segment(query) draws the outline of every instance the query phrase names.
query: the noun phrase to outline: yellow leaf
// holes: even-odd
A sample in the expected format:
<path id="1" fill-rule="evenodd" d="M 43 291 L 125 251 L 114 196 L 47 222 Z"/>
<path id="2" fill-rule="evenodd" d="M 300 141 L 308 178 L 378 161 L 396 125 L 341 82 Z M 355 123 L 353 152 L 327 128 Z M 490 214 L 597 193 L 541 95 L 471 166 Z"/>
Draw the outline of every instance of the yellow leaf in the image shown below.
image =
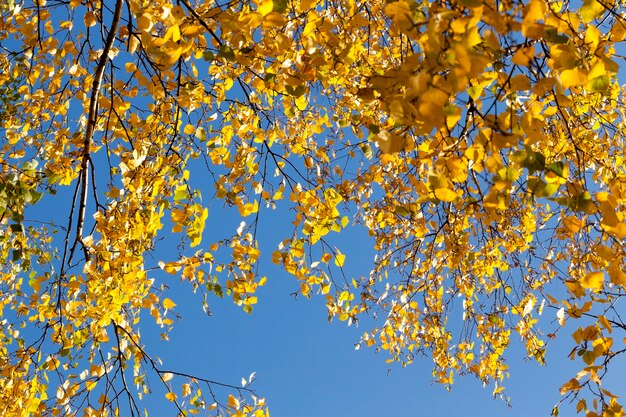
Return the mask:
<path id="1" fill-rule="evenodd" d="M 574 234 L 579 232 L 578 231 L 584 226 L 584 224 L 583 220 L 573 216 L 570 216 L 563 218 L 562 222 L 565 227 Z"/>
<path id="2" fill-rule="evenodd" d="M 168 372 L 162 375 L 162 380 L 165 382 L 167 382 L 171 380 L 172 379 L 174 375 L 172 373 Z M 164 303 L 165 305 L 165 300 Z M 170 301 L 171 303 L 171 300 Z"/>
<path id="3" fill-rule="evenodd" d="M 609 269 L 609 274 L 611 283 L 624 287 L 626 287 L 626 274 L 621 268 L 614 266 Z"/>
<path id="4" fill-rule="evenodd" d="M 584 23 L 588 23 L 590 22 L 604 12 L 606 9 L 602 2 L 595 0 L 584 0 L 581 8 L 580 9 L 580 14 Z"/>
<path id="5" fill-rule="evenodd" d="M 566 280 L 565 282 L 566 286 L 571 293 L 576 297 L 578 298 L 582 297 L 585 293 L 583 288 L 581 284 L 581 282 L 572 280 Z"/>
<path id="6" fill-rule="evenodd" d="M 545 15 L 545 5 L 543 1 L 539 0 L 531 0 L 525 8 L 524 13 L 524 23 L 529 22 L 535 22 L 544 19 Z"/>
<path id="7" fill-rule="evenodd" d="M 459 107 L 452 105 L 448 105 L 444 107 L 444 112 L 446 116 L 446 126 L 451 130 L 457 124 L 460 119 L 462 115 L 462 111 Z"/>
<path id="8" fill-rule="evenodd" d="M 179 41 L 181 37 L 180 30 L 179 26 L 175 24 L 167 30 L 169 35 L 171 32 L 171 37 L 172 41 L 177 42 Z"/>
<path id="9" fill-rule="evenodd" d="M 531 0 L 525 8 L 524 13 L 521 30 L 523 36 L 534 39 L 541 37 L 543 34 L 543 25 L 534 22 L 545 19 L 545 12 L 546 8 L 545 3 L 541 0 Z"/>
<path id="10" fill-rule="evenodd" d="M 468 178 L 467 164 L 465 160 L 461 158 L 455 157 L 450 157 L 445 160 L 446 166 L 448 168 L 450 175 L 450 179 L 454 182 L 463 182 Z"/>
<path id="11" fill-rule="evenodd" d="M 592 344 L 594 349 L 594 353 L 598 356 L 605 355 L 609 352 L 611 347 L 613 343 L 613 339 L 609 337 L 599 337 L 598 339 L 594 340 Z"/>
<path id="12" fill-rule="evenodd" d="M 580 387 L 579 381 L 573 378 L 565 384 L 560 388 L 560 394 L 563 395 L 571 391 L 577 391 L 581 388 Z"/>
<path id="13" fill-rule="evenodd" d="M 450 202 L 454 201 L 458 198 L 458 194 L 453 190 L 448 188 L 439 188 L 434 191 L 436 198 L 444 202 Z"/>
<path id="14" fill-rule="evenodd" d="M 588 25 L 585 30 L 584 39 L 585 44 L 590 48 L 590 53 L 595 53 L 596 49 L 601 41 L 602 36 L 602 32 L 593 25 Z"/>
<path id="15" fill-rule="evenodd" d="M 84 18 L 84 22 L 86 27 L 90 27 L 94 26 L 97 22 L 97 20 L 93 12 L 91 11 L 89 11 L 85 13 Z"/>
<path id="16" fill-rule="evenodd" d="M 340 252 L 338 248 L 336 253 L 334 263 L 339 267 L 343 267 L 345 259 L 345 255 Z"/>
<path id="17" fill-rule="evenodd" d="M 176 306 L 176 305 L 171 299 L 167 298 L 166 297 L 163 301 L 163 307 L 166 309 L 170 309 Z"/>
<path id="18" fill-rule="evenodd" d="M 101 377 L 105 374 L 106 370 L 106 368 L 104 366 L 100 365 L 96 365 L 92 364 L 90 367 L 90 375 L 92 376 Z"/>
<path id="19" fill-rule="evenodd" d="M 259 207 L 258 205 L 258 201 L 256 200 L 255 199 L 253 203 L 246 203 L 239 206 L 238 207 L 239 212 L 242 217 L 245 217 L 251 214 L 258 212 Z"/>
<path id="20" fill-rule="evenodd" d="M 173 392 L 169 392 L 165 394 L 165 396 L 170 402 L 174 402 L 176 400 L 177 396 Z"/>
<path id="21" fill-rule="evenodd" d="M 412 14 L 411 12 L 409 3 L 403 0 L 392 2 L 387 2 L 387 3 L 384 9 L 385 13 L 390 16 L 394 23 L 399 27 L 403 29 L 408 29 L 413 23 L 411 19 Z"/>
<path id="22" fill-rule="evenodd" d="M 377 136 L 376 140 L 382 152 L 386 154 L 395 153 L 401 151 L 404 147 L 404 143 L 405 139 L 397 134 L 390 132 L 386 130 L 381 130 Z"/>
<path id="23" fill-rule="evenodd" d="M 145 31 L 149 31 L 153 24 L 151 15 L 147 13 L 141 14 L 143 15 L 138 16 L 136 20 L 138 29 L 141 30 Z"/>
<path id="24" fill-rule="evenodd" d="M 604 272 L 591 272 L 586 275 L 581 281 L 582 287 L 587 289 L 598 290 L 602 289 L 604 280 Z"/>
<path id="25" fill-rule="evenodd" d="M 530 81 L 526 75 L 522 74 L 518 74 L 514 76 L 513 76 L 510 81 L 511 90 L 514 91 L 520 91 L 529 90 L 531 85 Z"/>
<path id="26" fill-rule="evenodd" d="M 257 9 L 257 12 L 264 16 L 268 15 L 269 13 L 273 11 L 273 0 L 262 0 Z"/>
<path id="27" fill-rule="evenodd" d="M 306 94 L 301 96 L 296 98 L 295 100 L 296 108 L 301 111 L 307 110 L 308 102 Z"/>
<path id="28" fill-rule="evenodd" d="M 626 238 L 626 223 L 624 222 L 619 222 L 618 224 L 613 227 L 608 227 L 606 228 L 608 232 L 617 237 L 621 240 L 622 239 Z"/>
<path id="29" fill-rule="evenodd" d="M 166 263 L 162 261 L 161 260 L 158 264 L 160 268 L 169 274 L 175 274 L 181 269 L 181 265 L 180 264 L 176 262 L 172 262 Z"/>
<path id="30" fill-rule="evenodd" d="M 514 64 L 522 66 L 529 66 L 535 55 L 534 45 L 527 47 L 523 47 L 517 50 L 517 51 L 513 56 L 511 60 Z"/>
<path id="31" fill-rule="evenodd" d="M 587 81 L 587 73 L 577 68 L 569 69 L 563 70 L 560 76 L 561 82 L 564 88 L 568 88 L 585 84 Z"/>
<path id="32" fill-rule="evenodd" d="M 304 38 L 308 37 L 317 27 L 318 23 L 318 20 L 312 20 L 310 19 L 303 29 L 302 34 L 301 36 Z"/>
<path id="33" fill-rule="evenodd" d="M 240 407 L 240 402 L 235 396 L 231 395 L 229 395 L 228 398 L 228 407 L 239 409 Z"/>
<path id="34" fill-rule="evenodd" d="M 612 326 L 609 320 L 608 321 L 604 315 L 599 315 L 598 318 L 598 322 L 606 329 L 611 333 L 612 330 Z"/>
<path id="35" fill-rule="evenodd" d="M 167 52 L 167 58 L 164 62 L 169 66 L 169 65 L 173 65 L 180 57 L 182 53 L 182 47 L 179 46 L 179 47 L 165 51 Z"/>
<path id="36" fill-rule="evenodd" d="M 615 252 L 610 248 L 605 245 L 601 244 L 600 244 L 596 246 L 596 254 L 602 258 L 607 261 L 609 261 L 613 260 L 615 256 Z"/>

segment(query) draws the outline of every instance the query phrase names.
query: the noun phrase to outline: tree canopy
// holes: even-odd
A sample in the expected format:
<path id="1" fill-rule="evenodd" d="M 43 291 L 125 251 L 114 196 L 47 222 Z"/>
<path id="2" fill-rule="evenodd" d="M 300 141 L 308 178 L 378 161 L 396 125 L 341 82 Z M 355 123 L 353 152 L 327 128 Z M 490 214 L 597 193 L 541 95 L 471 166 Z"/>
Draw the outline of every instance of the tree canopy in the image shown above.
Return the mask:
<path id="1" fill-rule="evenodd" d="M 588 417 L 624 415 L 618 399 L 601 380 L 626 349 L 626 325 L 621 315 L 626 287 L 626 189 L 624 91 L 618 81 L 626 30 L 626 3 L 621 0 L 554 1 L 550 0 L 230 0 L 10 0 L 0 5 L 0 339 L 0 414 L 5 416 L 140 415 L 151 384 L 163 384 L 168 401 L 182 414 L 266 415 L 265 402 L 251 391 L 172 371 L 153 358 L 141 338 L 140 323 L 153 321 L 167 337 L 178 301 L 167 290 L 175 275 L 206 298 L 227 296 L 249 313 L 257 301 L 256 290 L 266 282 L 259 260 L 261 249 L 294 278 L 300 295 L 323 298 L 330 318 L 354 323 L 367 314 L 376 324 L 363 333 L 360 344 L 388 352 L 390 359 L 407 365 L 423 354 L 432 357 L 434 380 L 449 386 L 458 375 L 471 374 L 493 386 L 493 395 L 502 395 L 508 370 L 504 355 L 512 340 L 521 338 L 529 358 L 542 362 L 552 339 L 574 344 L 569 356 L 581 366 L 577 375 L 565 375 L 561 394 Z M 352 253 L 347 228 L 366 230 L 376 254 L 369 269 L 358 277 L 343 273 Z M 256 229 L 268 210 L 279 210 L 293 227 L 279 242 L 259 242 Z M 210 206 L 241 216 L 241 225 L 222 236 L 215 235 Z M 162 259 L 159 244 L 173 234 L 180 240 L 178 253 Z M 51 207 L 64 213 L 64 225 L 49 221 Z M 212 387 L 231 389 L 221 397 Z"/>

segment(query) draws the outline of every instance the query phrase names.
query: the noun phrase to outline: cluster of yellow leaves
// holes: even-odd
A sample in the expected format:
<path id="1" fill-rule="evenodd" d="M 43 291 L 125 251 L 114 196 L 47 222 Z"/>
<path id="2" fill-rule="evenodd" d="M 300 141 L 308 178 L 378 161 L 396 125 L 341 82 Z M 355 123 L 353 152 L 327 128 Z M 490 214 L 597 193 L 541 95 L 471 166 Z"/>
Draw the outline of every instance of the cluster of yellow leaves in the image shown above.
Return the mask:
<path id="1" fill-rule="evenodd" d="M 329 315 L 351 323 L 374 310 L 385 322 L 364 334 L 362 343 L 388 351 L 393 359 L 408 365 L 416 354 L 427 353 L 434 359 L 434 379 L 449 385 L 456 375 L 469 372 L 494 385 L 498 395 L 508 370 L 504 357 L 512 337 L 521 337 L 528 355 L 543 363 L 546 343 L 539 327 L 545 305 L 556 308 L 560 327 L 570 320 L 596 320 L 573 333 L 584 369 L 561 389 L 564 395 L 601 392 L 600 403 L 579 406 L 589 415 L 622 416 L 617 398 L 599 386 L 619 342 L 611 333 L 626 328 L 613 307 L 625 291 L 626 188 L 623 92 L 617 81 L 619 44 L 626 36 L 623 1 L 584 1 L 577 10 L 555 1 L 503 2 L 494 0 L 326 2 L 315 0 L 258 0 L 220 5 L 212 1 L 116 0 L 108 12 L 96 2 L 71 0 L 62 12 L 44 0 L 0 7 L 0 82 L 2 150 L 0 161 L 0 311 L 12 320 L 0 322 L 0 399 L 12 398 L 4 415 L 72 413 L 83 404 L 86 415 L 121 412 L 104 392 L 114 385 L 132 395 L 117 371 L 131 367 L 138 395 L 147 394 L 150 371 L 168 382 L 141 342 L 138 324 L 146 311 L 161 328 L 170 329 L 177 300 L 165 293 L 171 275 L 178 275 L 196 291 L 230 296 L 249 313 L 258 300 L 256 292 L 266 281 L 257 268 L 262 249 L 256 233 L 265 209 L 292 210 L 293 232 L 284 238 L 271 259 L 297 278 L 301 295 L 324 294 Z M 63 187 L 73 187 L 74 196 L 64 201 L 66 227 L 49 227 L 60 236 L 53 240 L 47 231 L 24 226 L 25 207 Z M 350 222 L 370 235 L 376 253 L 372 270 L 357 277 L 346 276 L 352 255 L 336 239 L 353 232 Z M 177 253 L 160 262 L 148 256 L 170 231 L 183 237 Z M 202 393 L 184 385 L 180 397 L 168 384 L 167 399 L 177 404 L 194 393 L 189 413 L 209 408 Z M 214 407 L 229 414 L 263 416 L 267 412 L 230 398 L 227 405 Z M 216 238 L 221 221 L 213 222 L 209 206 L 244 221 Z M 16 329 L 23 325 L 43 336 L 26 340 Z M 46 386 L 51 371 L 63 376 L 60 388 Z M 451 315 L 453 306 L 461 304 L 461 321 Z"/>

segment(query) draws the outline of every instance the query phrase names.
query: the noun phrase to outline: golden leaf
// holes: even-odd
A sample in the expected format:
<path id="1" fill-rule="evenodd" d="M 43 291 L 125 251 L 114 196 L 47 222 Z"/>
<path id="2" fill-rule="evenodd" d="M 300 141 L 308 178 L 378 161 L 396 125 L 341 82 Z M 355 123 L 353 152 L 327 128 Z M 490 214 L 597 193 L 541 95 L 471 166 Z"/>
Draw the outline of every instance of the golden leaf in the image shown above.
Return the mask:
<path id="1" fill-rule="evenodd" d="M 580 384 L 577 379 L 572 378 L 565 384 L 560 388 L 560 394 L 563 395 L 571 391 L 578 391 L 580 388 Z"/>
<path id="2" fill-rule="evenodd" d="M 395 153 L 401 151 L 404 147 L 404 138 L 392 132 L 385 130 L 381 130 L 377 136 L 376 140 L 382 152 L 386 154 Z"/>
<path id="3" fill-rule="evenodd" d="M 229 408 L 239 409 L 240 407 L 240 401 L 235 396 L 231 395 L 229 395 L 227 404 Z"/>
<path id="4" fill-rule="evenodd" d="M 269 13 L 273 11 L 273 0 L 261 0 L 259 5 L 257 9 L 257 12 L 264 16 L 268 15 Z"/>
<path id="5" fill-rule="evenodd" d="M 442 201 L 447 202 L 452 202 L 456 200 L 459 196 L 456 191 L 453 190 L 448 188 L 439 188 L 434 191 L 436 198 Z"/>
<path id="6" fill-rule="evenodd" d="M 337 249 L 336 250 L 336 251 L 334 263 L 339 267 L 343 267 L 345 260 L 346 256 Z"/>
<path id="7" fill-rule="evenodd" d="M 604 272 L 590 272 L 581 280 L 581 284 L 583 288 L 594 290 L 598 290 L 602 289 L 604 281 Z"/>
<path id="8" fill-rule="evenodd" d="M 170 309 L 175 307 L 176 305 L 171 299 L 167 298 L 166 297 L 163 301 L 163 307 L 166 309 Z"/>
<path id="9" fill-rule="evenodd" d="M 585 84 L 587 81 L 587 73 L 583 70 L 576 68 L 572 69 L 567 69 L 563 71 L 560 75 L 561 82 L 564 88 L 568 88 Z"/>

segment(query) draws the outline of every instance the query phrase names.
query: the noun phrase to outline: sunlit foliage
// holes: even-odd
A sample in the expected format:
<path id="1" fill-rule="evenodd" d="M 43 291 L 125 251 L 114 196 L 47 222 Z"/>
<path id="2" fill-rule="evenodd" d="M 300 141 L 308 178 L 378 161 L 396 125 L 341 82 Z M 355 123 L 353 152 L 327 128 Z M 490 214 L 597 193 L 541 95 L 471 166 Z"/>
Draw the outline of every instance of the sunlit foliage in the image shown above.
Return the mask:
<path id="1" fill-rule="evenodd" d="M 10 0 L 0 5 L 0 252 L 0 412 L 3 416 L 50 415 L 143 415 L 142 399 L 158 384 L 180 414 L 266 415 L 265 403 L 246 386 L 231 386 L 166 369 L 142 341 L 138 325 L 151 317 L 166 338 L 178 300 L 167 294 L 164 276 L 176 275 L 207 297 L 228 295 L 248 313 L 257 302 L 256 290 L 267 281 L 258 265 L 262 250 L 294 277 L 300 295 L 325 297 L 329 317 L 352 323 L 369 314 L 376 327 L 366 329 L 360 344 L 388 352 L 390 360 L 408 364 L 423 353 L 432 358 L 434 380 L 451 385 L 457 375 L 472 374 L 493 386 L 493 394 L 503 396 L 507 347 L 521 339 L 528 357 L 543 363 L 551 338 L 573 343 L 571 358 L 580 364 L 580 373 L 563 376 L 562 396 L 588 417 L 624 415 L 620 403 L 601 379 L 626 349 L 621 299 L 625 293 L 626 186 L 623 89 L 617 81 L 626 28 L 624 1 L 480 0 L 417 1 L 291 0 L 206 1 L 198 0 Z M 369 272 L 354 277 L 345 272 L 356 245 L 346 238 L 357 230 L 368 234 L 375 254 Z M 280 241 L 260 244 L 256 230 L 269 209 L 286 213 L 292 229 Z M 214 235 L 209 202 L 243 221 L 226 236 Z M 180 235 L 179 254 L 169 254 L 157 251 L 162 237 Z M 50 204 L 63 214 L 63 225 L 50 222 L 44 215 Z"/>

